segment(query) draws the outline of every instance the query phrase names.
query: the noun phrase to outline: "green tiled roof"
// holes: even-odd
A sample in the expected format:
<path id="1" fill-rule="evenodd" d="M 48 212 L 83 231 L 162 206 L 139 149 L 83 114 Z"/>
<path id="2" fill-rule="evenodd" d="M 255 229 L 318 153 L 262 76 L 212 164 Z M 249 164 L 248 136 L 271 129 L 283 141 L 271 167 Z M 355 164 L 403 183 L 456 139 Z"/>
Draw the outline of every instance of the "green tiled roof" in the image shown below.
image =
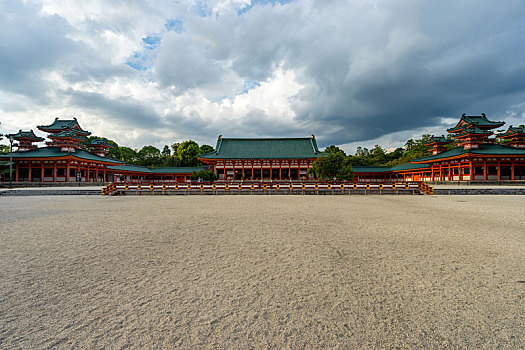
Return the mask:
<path id="1" fill-rule="evenodd" d="M 453 141 L 449 140 L 442 135 L 443 136 L 435 136 L 433 135 L 428 143 L 426 143 L 426 145 L 430 145 L 434 143 L 449 143 Z"/>
<path id="2" fill-rule="evenodd" d="M 299 159 L 316 158 L 320 155 L 315 138 L 311 137 L 307 138 L 219 138 L 216 146 L 215 151 L 205 154 L 199 156 L 199 158 L 208 159 Z"/>
<path id="3" fill-rule="evenodd" d="M 407 163 L 403 164 L 400 164 L 392 167 L 391 170 L 391 171 L 395 171 L 412 170 L 421 169 L 430 168 L 430 165 L 426 164 L 420 164 Z"/>
<path id="4" fill-rule="evenodd" d="M 121 164 L 124 162 L 112 159 L 98 156 L 92 153 L 79 149 L 74 152 L 69 152 L 63 151 L 58 147 L 44 147 L 27 151 L 19 152 L 13 152 L 11 156 L 15 159 L 20 158 L 52 158 L 68 156 L 72 156 L 80 159 L 96 161 L 108 163 Z M 9 153 L 4 155 L 0 155 L 0 158 L 9 158 L 10 154 Z"/>
<path id="5" fill-rule="evenodd" d="M 483 112 L 480 116 L 468 116 L 464 113 L 456 126 L 452 128 L 447 129 L 448 132 L 453 133 L 460 131 L 463 127 L 468 126 L 476 126 L 482 129 L 491 129 L 502 126 L 506 122 L 498 121 L 491 121 L 486 118 L 486 116 Z M 460 126 L 461 121 L 467 123 Z"/>
<path id="6" fill-rule="evenodd" d="M 10 134 L 5 136 L 10 137 L 16 140 L 17 139 L 27 138 L 32 140 L 35 142 L 45 141 L 44 140 L 44 138 L 38 137 L 38 136 L 34 134 L 33 130 L 27 131 L 25 131 L 19 130 L 19 132 L 15 134 Z"/>
<path id="7" fill-rule="evenodd" d="M 422 163 L 434 161 L 446 158 L 455 157 L 469 153 L 471 154 L 488 155 L 525 155 L 525 149 L 520 149 L 501 145 L 491 144 L 481 144 L 479 149 L 464 150 L 463 147 L 457 147 L 445 152 L 434 155 L 413 160 L 412 162 Z"/>
<path id="8" fill-rule="evenodd" d="M 515 136 L 519 136 L 519 134 L 525 134 L 525 127 L 517 127 L 509 126 L 508 130 L 504 133 L 498 135 L 497 137 L 500 138 L 505 138 Z"/>
<path id="9" fill-rule="evenodd" d="M 422 169 L 428 168 L 431 166 L 427 164 L 420 164 L 404 163 L 406 164 L 401 164 L 390 167 L 384 166 L 364 166 L 352 167 L 352 170 L 356 173 L 365 173 L 372 172 L 376 173 L 381 172 L 390 172 L 407 170 Z"/>
<path id="10" fill-rule="evenodd" d="M 464 127 L 458 130 L 454 136 L 453 134 L 454 139 L 459 137 L 464 136 L 471 134 L 482 135 L 491 135 L 493 131 L 483 130 L 482 130 L 475 126 L 471 126 L 467 127 Z"/>
<path id="11" fill-rule="evenodd" d="M 96 138 L 98 139 L 93 139 L 85 144 L 88 146 L 92 146 L 101 145 L 108 147 L 113 147 L 113 145 L 106 141 L 107 140 Z"/>
<path id="12" fill-rule="evenodd" d="M 112 170 L 116 170 L 132 172 L 138 172 L 149 173 L 151 172 L 149 168 L 141 166 L 131 165 L 124 164 L 122 165 L 112 166 L 108 166 L 107 168 Z"/>
<path id="13" fill-rule="evenodd" d="M 109 166 L 108 169 L 120 171 L 131 172 L 137 172 L 149 174 L 190 174 L 204 170 L 206 170 L 210 167 L 205 166 L 197 167 L 166 167 L 156 168 L 150 169 L 146 167 L 133 165 L 120 165 L 116 166 Z"/>
<path id="14" fill-rule="evenodd" d="M 352 167 L 352 171 L 356 172 L 354 173 L 373 172 L 386 172 L 390 171 L 390 167 L 384 166 L 354 166 L 356 167 Z"/>
<path id="15" fill-rule="evenodd" d="M 209 168 L 209 166 L 201 166 L 199 167 L 165 167 L 155 168 L 151 169 L 152 172 L 158 174 L 173 174 L 192 173 L 210 169 Z"/>
<path id="16" fill-rule="evenodd" d="M 50 138 L 72 138 L 77 140 L 83 142 L 87 141 L 87 138 L 83 136 L 78 136 L 76 132 L 74 131 L 68 131 L 64 130 L 58 133 L 49 135 Z"/>
<path id="17" fill-rule="evenodd" d="M 466 116 L 465 113 L 462 117 L 464 120 L 470 123 L 474 124 L 478 126 L 490 126 L 497 127 L 501 126 L 505 124 L 505 122 L 501 121 L 491 121 L 487 119 L 485 114 L 483 113 L 479 116 Z"/>
<path id="18" fill-rule="evenodd" d="M 42 125 L 36 127 L 40 130 L 50 132 L 48 131 L 61 130 L 73 130 L 73 129 L 78 133 L 80 133 L 86 135 L 90 135 L 91 133 L 87 131 L 82 130 L 75 117 L 73 120 L 61 120 L 57 118 L 56 118 L 52 124 L 46 126 Z"/>

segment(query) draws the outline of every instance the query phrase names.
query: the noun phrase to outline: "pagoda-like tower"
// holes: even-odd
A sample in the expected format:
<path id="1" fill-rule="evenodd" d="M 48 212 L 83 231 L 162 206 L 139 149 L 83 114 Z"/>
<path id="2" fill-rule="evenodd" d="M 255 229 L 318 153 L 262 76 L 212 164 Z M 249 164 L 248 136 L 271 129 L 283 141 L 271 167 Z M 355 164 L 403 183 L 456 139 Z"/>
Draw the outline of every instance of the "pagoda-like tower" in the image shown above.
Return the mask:
<path id="1" fill-rule="evenodd" d="M 56 118 L 52 124 L 44 126 L 38 126 L 37 128 L 42 131 L 49 133 L 48 137 L 52 140 L 46 144 L 51 147 L 60 147 L 62 151 L 66 151 L 73 152 L 77 149 L 83 148 L 84 144 L 87 140 L 87 138 L 91 133 L 82 129 L 76 119 L 68 120 L 63 120 Z"/>
<path id="2" fill-rule="evenodd" d="M 26 131 L 19 130 L 19 132 L 15 134 L 6 135 L 19 143 L 12 145 L 18 148 L 18 151 L 27 151 L 38 148 L 32 143 L 44 141 L 44 138 L 36 136 L 32 130 Z"/>
<path id="3" fill-rule="evenodd" d="M 488 139 L 493 133 L 493 129 L 503 126 L 506 122 L 492 121 L 488 120 L 483 112 L 480 116 L 468 116 L 464 113 L 456 126 L 446 130 L 453 135 L 454 140 L 455 139 L 458 146 L 463 146 L 465 150 L 472 149 L 479 149 L 479 144 L 492 143 L 493 139 Z"/>
<path id="4" fill-rule="evenodd" d="M 515 127 L 509 126 L 508 130 L 504 133 L 498 135 L 497 137 L 506 141 L 506 145 L 513 147 L 520 148 L 525 148 L 525 126 Z"/>
<path id="5" fill-rule="evenodd" d="M 83 136 L 79 136 L 73 131 L 61 131 L 61 132 L 47 136 L 52 140 L 50 142 L 46 142 L 47 145 L 51 147 L 60 147 L 62 151 L 75 152 L 75 150 L 83 148 L 83 144 L 87 141 L 87 138 Z"/>
<path id="6" fill-rule="evenodd" d="M 94 139 L 89 142 L 85 144 L 85 145 L 91 149 L 93 153 L 99 156 L 104 157 L 106 156 L 109 151 L 110 148 L 113 148 L 113 145 L 103 139 Z"/>
<path id="7" fill-rule="evenodd" d="M 429 142 L 424 145 L 431 147 L 432 156 L 443 152 L 446 150 L 445 145 L 450 144 L 453 140 L 449 140 L 442 135 L 441 137 L 432 136 Z"/>

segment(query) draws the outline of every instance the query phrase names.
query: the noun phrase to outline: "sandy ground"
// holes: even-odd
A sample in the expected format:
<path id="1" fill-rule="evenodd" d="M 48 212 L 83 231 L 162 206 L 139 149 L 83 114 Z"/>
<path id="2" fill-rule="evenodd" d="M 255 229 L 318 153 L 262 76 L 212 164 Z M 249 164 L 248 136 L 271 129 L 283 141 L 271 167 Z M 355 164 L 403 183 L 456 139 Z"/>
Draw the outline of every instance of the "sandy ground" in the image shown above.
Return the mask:
<path id="1" fill-rule="evenodd" d="M 79 348 L 192 348 L 409 348 L 524 348 L 525 344 L 525 196 L 221 196 L 69 197 L 0 197 L 0 349 Z"/>

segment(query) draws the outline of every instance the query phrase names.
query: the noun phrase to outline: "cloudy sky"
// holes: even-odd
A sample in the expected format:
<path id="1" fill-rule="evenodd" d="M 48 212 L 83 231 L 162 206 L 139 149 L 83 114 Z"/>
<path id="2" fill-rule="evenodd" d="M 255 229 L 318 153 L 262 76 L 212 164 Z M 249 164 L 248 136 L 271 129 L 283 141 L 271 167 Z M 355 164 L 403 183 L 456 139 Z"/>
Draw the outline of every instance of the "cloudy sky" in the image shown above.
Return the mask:
<path id="1" fill-rule="evenodd" d="M 525 2 L 521 0 L 490 1 L 426 0 L 170 0 L 74 1 L 64 0 L 20 1 L 0 0 L 0 134 L 50 123 L 56 117 L 67 118 L 76 116 L 82 126 L 97 135 L 113 139 L 120 144 L 137 148 L 149 144 L 159 146 L 189 139 L 214 145 L 218 134 L 228 137 L 275 137 L 316 135 L 320 146 L 336 144 L 351 152 L 358 145 L 371 146 L 377 142 L 386 147 L 401 146 L 407 138 L 427 133 L 440 134 L 463 113 L 474 114 L 486 113 L 490 119 L 505 120 L 509 124 L 525 124 Z"/>

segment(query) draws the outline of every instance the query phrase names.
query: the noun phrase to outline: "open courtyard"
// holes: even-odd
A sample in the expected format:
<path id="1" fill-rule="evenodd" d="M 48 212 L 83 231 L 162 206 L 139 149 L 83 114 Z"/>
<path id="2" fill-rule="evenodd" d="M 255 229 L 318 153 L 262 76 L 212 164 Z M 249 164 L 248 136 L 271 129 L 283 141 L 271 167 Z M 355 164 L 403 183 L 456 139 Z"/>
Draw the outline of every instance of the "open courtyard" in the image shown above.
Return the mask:
<path id="1" fill-rule="evenodd" d="M 330 347 L 353 348 L 457 348 L 521 348 L 525 347 L 525 196 L 175 196 L 113 197 L 89 196 L 0 197 L 0 348 L 195 348 L 307 348 Z"/>

